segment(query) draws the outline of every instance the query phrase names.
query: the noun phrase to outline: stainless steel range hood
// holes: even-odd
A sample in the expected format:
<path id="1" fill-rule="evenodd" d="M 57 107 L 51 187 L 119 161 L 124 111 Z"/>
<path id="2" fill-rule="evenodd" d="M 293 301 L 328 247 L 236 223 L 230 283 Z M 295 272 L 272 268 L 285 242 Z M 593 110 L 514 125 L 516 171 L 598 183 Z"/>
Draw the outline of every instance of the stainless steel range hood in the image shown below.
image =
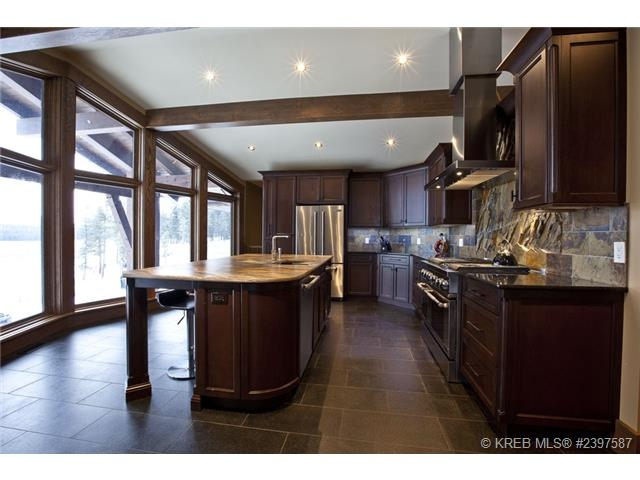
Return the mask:
<path id="1" fill-rule="evenodd" d="M 496 112 L 497 98 L 496 79 L 498 75 L 495 70 L 501 59 L 501 41 L 502 33 L 500 28 L 451 28 L 450 33 L 450 93 L 455 95 L 454 105 L 452 151 L 452 162 L 444 171 L 424 187 L 428 189 L 457 189 L 468 190 L 490 179 L 509 171 L 513 171 L 515 166 L 513 161 L 501 161 L 496 158 L 496 143 L 497 131 Z"/>

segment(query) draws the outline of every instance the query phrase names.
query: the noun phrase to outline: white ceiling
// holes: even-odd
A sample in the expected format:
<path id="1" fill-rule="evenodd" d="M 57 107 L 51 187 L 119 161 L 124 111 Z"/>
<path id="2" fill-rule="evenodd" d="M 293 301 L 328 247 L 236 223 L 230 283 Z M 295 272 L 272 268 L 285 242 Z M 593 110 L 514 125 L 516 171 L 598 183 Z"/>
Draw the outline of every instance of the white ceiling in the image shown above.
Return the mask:
<path id="1" fill-rule="evenodd" d="M 199 28 L 53 49 L 53 53 L 69 60 L 106 82 L 144 109 L 279 98 L 442 89 L 448 87 L 448 28 Z M 283 168 L 327 168 L 386 169 L 421 162 L 438 142 L 450 140 L 451 134 L 451 117 L 277 125 L 205 129 L 184 133 L 189 138 L 207 150 L 243 180 L 260 179 L 258 171 Z M 527 29 L 520 28 L 503 29 L 503 53 L 509 50 Z M 394 66 L 394 55 L 401 50 L 411 52 L 411 67 L 402 70 Z M 293 73 L 293 65 L 299 58 L 309 62 L 309 75 L 300 77 Z M 203 79 L 204 71 L 212 68 L 220 77 L 213 86 Z M 389 134 L 398 138 L 398 146 L 393 151 L 385 147 L 384 140 Z M 326 146 L 318 151 L 312 145 L 318 139 Z M 249 143 L 257 146 L 254 152 L 247 151 Z M 501 79 L 499 83 L 509 83 L 509 78 Z"/>

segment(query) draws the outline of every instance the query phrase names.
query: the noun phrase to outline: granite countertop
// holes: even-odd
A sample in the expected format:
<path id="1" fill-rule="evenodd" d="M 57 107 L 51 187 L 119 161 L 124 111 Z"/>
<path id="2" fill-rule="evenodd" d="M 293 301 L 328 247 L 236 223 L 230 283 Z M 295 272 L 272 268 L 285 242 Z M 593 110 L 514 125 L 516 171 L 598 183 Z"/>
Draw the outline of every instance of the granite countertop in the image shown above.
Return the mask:
<path id="1" fill-rule="evenodd" d="M 574 289 L 597 290 L 612 290 L 627 291 L 626 287 L 563 276 L 551 275 L 532 271 L 525 275 L 499 274 L 465 273 L 465 277 L 475 279 L 503 289 L 546 289 L 551 288 L 560 290 L 564 289 L 569 290 Z"/>
<path id="2" fill-rule="evenodd" d="M 124 272 L 122 277 L 142 279 L 158 279 L 232 283 L 270 283 L 294 281 L 303 279 L 324 263 L 330 261 L 332 257 L 325 255 L 282 255 L 281 260 L 300 262 L 295 264 L 275 264 L 271 262 L 271 255 L 265 254 L 244 254 L 235 256 L 186 263 L 133 270 Z"/>
<path id="3" fill-rule="evenodd" d="M 412 255 L 411 253 L 394 251 L 387 251 L 383 252 L 379 250 L 375 250 L 371 249 L 373 250 L 348 250 L 347 254 L 348 253 L 357 253 L 378 254 L 385 254 L 400 255 L 407 256 Z"/>

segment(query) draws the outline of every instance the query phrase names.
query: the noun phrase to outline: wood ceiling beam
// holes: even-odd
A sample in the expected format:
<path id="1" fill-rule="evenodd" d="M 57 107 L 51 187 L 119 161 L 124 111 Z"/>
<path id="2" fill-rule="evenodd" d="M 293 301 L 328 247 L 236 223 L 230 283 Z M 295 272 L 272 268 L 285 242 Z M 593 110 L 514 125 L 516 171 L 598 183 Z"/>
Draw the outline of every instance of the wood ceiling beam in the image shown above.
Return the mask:
<path id="1" fill-rule="evenodd" d="M 90 42 L 137 36 L 184 29 L 187 27 L 153 28 L 89 28 L 85 27 L 79 28 L 8 28 L 2 27 L 0 31 L 0 55 L 58 47 Z"/>
<path id="2" fill-rule="evenodd" d="M 181 131 L 216 127 L 247 126 L 298 123 L 399 118 L 452 116 L 453 112 L 453 99 L 446 90 L 421 91 L 347 95 L 278 99 L 153 109 L 147 111 L 147 127 L 160 131 Z"/>

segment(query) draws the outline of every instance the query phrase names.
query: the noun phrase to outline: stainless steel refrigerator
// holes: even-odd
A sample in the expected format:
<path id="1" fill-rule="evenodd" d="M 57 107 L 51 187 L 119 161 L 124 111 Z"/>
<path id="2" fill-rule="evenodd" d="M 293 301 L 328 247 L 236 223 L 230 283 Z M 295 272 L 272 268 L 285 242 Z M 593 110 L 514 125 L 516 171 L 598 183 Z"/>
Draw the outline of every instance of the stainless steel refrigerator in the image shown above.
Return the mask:
<path id="1" fill-rule="evenodd" d="M 332 255 L 332 276 L 331 297 L 343 299 L 344 293 L 344 220 L 344 205 L 326 205 L 322 206 L 296 206 L 296 254 L 307 255 Z"/>

